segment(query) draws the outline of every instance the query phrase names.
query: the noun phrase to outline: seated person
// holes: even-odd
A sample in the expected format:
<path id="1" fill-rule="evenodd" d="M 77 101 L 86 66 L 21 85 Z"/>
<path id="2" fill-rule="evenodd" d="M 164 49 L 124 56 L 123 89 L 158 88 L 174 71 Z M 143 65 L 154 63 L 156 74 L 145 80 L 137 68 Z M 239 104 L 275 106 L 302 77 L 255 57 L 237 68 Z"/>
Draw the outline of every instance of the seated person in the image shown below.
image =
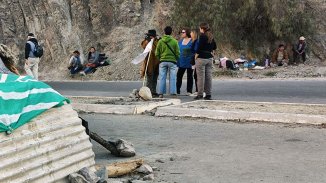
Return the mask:
<path id="1" fill-rule="evenodd" d="M 83 61 L 82 61 L 80 56 L 80 52 L 76 50 L 76 51 L 73 52 L 73 56 L 71 57 L 69 61 L 69 65 L 68 69 L 70 70 L 70 74 L 73 75 L 77 73 L 83 69 L 83 64 L 82 66 Z"/>
<path id="2" fill-rule="evenodd" d="M 288 64 L 288 54 L 286 50 L 285 51 L 285 46 L 282 44 L 281 44 L 277 47 L 279 48 L 275 50 L 272 56 L 271 62 L 272 61 L 271 65 L 272 67 L 279 66 L 287 66 Z"/>
<path id="3" fill-rule="evenodd" d="M 98 66 L 99 62 L 99 54 L 94 47 L 91 47 L 89 52 L 88 55 L 86 66 L 87 67 L 83 70 L 85 71 L 80 72 L 80 74 L 85 75 L 89 73 L 93 72 L 94 68 L 96 68 Z"/>
<path id="4" fill-rule="evenodd" d="M 305 40 L 305 39 L 302 35 L 299 39 L 299 42 L 293 46 L 293 54 L 294 64 L 295 64 L 299 63 L 300 57 L 302 60 L 303 64 L 305 64 L 306 58 L 306 52 L 307 46 Z"/>

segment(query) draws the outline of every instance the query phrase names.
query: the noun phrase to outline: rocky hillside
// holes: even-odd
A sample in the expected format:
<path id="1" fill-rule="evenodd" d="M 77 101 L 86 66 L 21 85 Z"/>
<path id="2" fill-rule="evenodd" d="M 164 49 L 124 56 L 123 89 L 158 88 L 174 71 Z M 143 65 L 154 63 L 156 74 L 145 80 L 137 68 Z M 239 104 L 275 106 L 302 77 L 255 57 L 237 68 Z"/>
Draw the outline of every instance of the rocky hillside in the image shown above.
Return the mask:
<path id="1" fill-rule="evenodd" d="M 109 80 L 134 80 L 139 79 L 138 66 L 132 65 L 130 61 L 143 50 L 139 46 L 145 32 L 149 29 L 156 28 L 159 34 L 162 35 L 162 29 L 169 17 L 172 1 L 166 0 L 98 0 L 94 1 L 70 0 L 2 0 L 0 5 L 1 31 L 0 38 L 2 42 L 10 47 L 17 55 L 20 59 L 19 64 L 22 69 L 23 62 L 24 46 L 26 39 L 27 32 L 34 32 L 45 49 L 45 56 L 42 57 L 40 65 L 40 79 L 49 80 L 57 80 L 68 79 L 67 63 L 72 51 L 76 50 L 80 50 L 83 55 L 86 55 L 90 46 L 95 46 L 100 52 L 105 53 L 109 56 L 112 61 L 112 66 L 101 68 L 93 75 L 89 77 L 92 79 Z M 313 52 L 320 59 L 325 59 L 326 42 L 325 23 L 326 22 L 323 13 L 326 9 L 324 0 L 311 0 L 311 10 L 320 14 L 320 34 L 314 36 L 313 43 L 314 48 Z"/>

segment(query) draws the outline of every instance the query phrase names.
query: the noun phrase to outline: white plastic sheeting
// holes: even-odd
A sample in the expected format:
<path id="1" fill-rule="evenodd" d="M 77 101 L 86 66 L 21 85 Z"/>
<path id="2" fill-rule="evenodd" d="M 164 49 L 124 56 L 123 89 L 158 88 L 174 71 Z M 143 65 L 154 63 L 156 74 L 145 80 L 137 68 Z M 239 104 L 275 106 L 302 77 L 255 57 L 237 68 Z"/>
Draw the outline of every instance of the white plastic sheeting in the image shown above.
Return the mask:
<path id="1" fill-rule="evenodd" d="M 71 105 L 65 105 L 59 108 L 55 108 L 51 109 L 34 119 L 30 122 L 14 131 L 12 135 L 0 134 L 0 183 L 6 183 L 33 182 L 39 183 L 60 182 L 68 182 L 67 176 L 72 173 L 77 171 L 84 167 L 88 167 L 93 168 L 95 162 L 91 144 L 89 140 L 89 136 L 85 133 L 85 129 L 82 125 L 77 113 L 72 109 Z"/>

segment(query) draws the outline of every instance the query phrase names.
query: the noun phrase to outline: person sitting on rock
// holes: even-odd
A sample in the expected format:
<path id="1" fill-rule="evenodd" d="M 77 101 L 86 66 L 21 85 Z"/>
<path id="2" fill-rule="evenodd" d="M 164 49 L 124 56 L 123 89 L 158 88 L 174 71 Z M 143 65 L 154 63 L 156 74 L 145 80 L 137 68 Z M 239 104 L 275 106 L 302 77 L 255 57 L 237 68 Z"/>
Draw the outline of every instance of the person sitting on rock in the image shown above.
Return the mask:
<path id="1" fill-rule="evenodd" d="M 302 59 L 303 64 L 305 63 L 306 59 L 306 52 L 307 46 L 305 40 L 305 39 L 302 35 L 299 39 L 299 42 L 293 46 L 293 54 L 294 64 L 300 63 L 299 62 L 300 56 Z"/>
<path id="2" fill-rule="evenodd" d="M 270 61 L 272 61 L 271 65 L 272 67 L 279 66 L 287 66 L 288 64 L 288 54 L 286 50 L 285 51 L 285 47 L 284 44 L 281 44 L 277 47 L 279 48 L 275 50 L 272 56 L 272 60 Z"/>
<path id="3" fill-rule="evenodd" d="M 68 69 L 70 70 L 70 73 L 72 76 L 77 73 L 83 69 L 83 65 L 82 64 L 83 62 L 80 56 L 80 52 L 77 50 L 76 49 L 73 53 L 73 54 L 69 61 L 69 65 Z"/>
<path id="4" fill-rule="evenodd" d="M 86 69 L 85 67 L 84 71 L 80 72 L 81 75 L 85 75 L 91 73 L 94 69 L 95 68 L 98 66 L 99 62 L 99 52 L 96 51 L 95 47 L 91 47 L 89 50 L 87 61 L 89 61 L 86 64 Z"/>

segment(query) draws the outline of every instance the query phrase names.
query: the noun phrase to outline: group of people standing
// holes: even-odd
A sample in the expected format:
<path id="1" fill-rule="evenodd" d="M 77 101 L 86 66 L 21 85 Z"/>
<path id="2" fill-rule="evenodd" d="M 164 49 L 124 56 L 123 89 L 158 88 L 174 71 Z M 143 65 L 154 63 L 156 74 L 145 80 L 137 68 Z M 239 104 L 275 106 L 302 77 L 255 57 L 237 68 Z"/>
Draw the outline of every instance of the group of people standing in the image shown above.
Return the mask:
<path id="1" fill-rule="evenodd" d="M 193 85 L 195 80 L 196 91 L 194 94 L 196 95 L 195 100 L 205 99 L 211 101 L 212 77 L 213 52 L 217 47 L 208 23 L 202 23 L 199 27 L 200 32 L 198 37 L 197 30 L 191 30 L 186 28 L 181 30 L 181 39 L 178 41 L 171 36 L 173 31 L 172 27 L 168 26 L 164 28 L 164 35 L 162 38 L 158 38 L 155 30 L 149 30 L 141 44 L 144 49 L 149 42 L 153 40 L 152 49 L 143 63 L 140 71 L 141 77 L 146 77 L 146 84 L 150 89 L 153 96 L 162 98 L 166 93 L 166 82 L 168 72 L 169 74 L 169 95 L 174 96 L 181 93 L 182 79 L 187 70 L 187 94 L 189 95 L 193 94 Z M 158 93 L 156 89 L 157 83 L 157 79 L 159 79 Z M 206 94 L 204 98 L 204 93 Z"/>

